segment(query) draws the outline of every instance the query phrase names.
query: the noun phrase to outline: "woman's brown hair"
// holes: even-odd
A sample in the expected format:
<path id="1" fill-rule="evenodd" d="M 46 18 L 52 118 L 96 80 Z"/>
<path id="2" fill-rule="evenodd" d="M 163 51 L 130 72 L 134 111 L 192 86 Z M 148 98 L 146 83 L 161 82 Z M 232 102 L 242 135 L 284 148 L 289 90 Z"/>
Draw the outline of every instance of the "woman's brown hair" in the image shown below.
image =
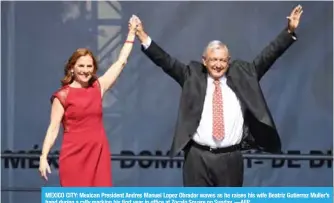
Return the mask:
<path id="1" fill-rule="evenodd" d="M 69 59 L 64 69 L 64 77 L 61 81 L 62 86 L 68 85 L 73 82 L 74 78 L 74 77 L 71 72 L 75 64 L 80 57 L 88 55 L 92 58 L 93 62 L 94 69 L 93 72 L 92 77 L 89 82 L 89 86 L 90 85 L 97 79 L 96 74 L 98 68 L 97 63 L 97 61 L 93 54 L 89 49 L 85 48 L 80 48 L 76 50 Z"/>

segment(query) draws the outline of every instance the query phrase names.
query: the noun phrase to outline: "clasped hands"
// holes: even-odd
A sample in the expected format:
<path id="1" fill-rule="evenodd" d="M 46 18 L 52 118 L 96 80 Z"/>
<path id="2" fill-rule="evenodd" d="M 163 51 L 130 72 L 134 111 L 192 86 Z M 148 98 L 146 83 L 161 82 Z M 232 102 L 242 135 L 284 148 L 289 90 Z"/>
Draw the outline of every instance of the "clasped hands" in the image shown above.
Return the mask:
<path id="1" fill-rule="evenodd" d="M 143 30 L 141 21 L 140 20 L 136 15 L 132 15 L 130 19 L 129 20 L 128 24 L 129 30 L 131 33 L 135 34 L 139 31 L 142 31 Z"/>

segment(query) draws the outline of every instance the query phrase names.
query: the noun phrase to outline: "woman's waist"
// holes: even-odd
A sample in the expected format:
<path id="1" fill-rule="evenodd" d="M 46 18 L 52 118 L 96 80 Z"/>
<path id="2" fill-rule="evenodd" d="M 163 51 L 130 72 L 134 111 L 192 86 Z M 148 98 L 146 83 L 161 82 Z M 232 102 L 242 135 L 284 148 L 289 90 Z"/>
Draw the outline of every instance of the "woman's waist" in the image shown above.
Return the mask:
<path id="1" fill-rule="evenodd" d="M 64 133 L 82 133 L 89 132 L 87 133 L 95 132 L 99 132 L 104 130 L 104 128 L 103 124 L 92 124 L 88 123 L 86 124 L 69 124 L 63 125 Z"/>
<path id="2" fill-rule="evenodd" d="M 93 140 L 99 140 L 106 137 L 106 134 L 104 130 L 98 129 L 94 129 L 90 130 L 76 130 L 64 131 L 63 135 L 63 139 L 67 139 L 72 140 L 72 139 Z"/>

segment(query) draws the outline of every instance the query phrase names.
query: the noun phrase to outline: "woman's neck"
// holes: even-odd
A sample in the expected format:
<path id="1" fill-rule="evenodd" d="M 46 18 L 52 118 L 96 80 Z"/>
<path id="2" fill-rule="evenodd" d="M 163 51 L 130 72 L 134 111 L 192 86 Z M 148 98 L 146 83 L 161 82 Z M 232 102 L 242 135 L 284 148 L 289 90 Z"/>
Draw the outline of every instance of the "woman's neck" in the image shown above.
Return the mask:
<path id="1" fill-rule="evenodd" d="M 74 80 L 70 85 L 71 87 L 76 88 L 85 88 L 89 86 L 89 84 L 87 83 L 85 83 L 77 81 Z"/>

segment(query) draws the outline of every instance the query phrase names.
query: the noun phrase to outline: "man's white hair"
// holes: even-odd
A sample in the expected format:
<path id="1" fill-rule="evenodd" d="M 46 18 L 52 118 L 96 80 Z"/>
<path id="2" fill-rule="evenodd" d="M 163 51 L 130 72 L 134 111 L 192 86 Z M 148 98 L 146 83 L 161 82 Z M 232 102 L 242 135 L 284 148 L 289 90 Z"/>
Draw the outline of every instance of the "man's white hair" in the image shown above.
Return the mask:
<path id="1" fill-rule="evenodd" d="M 212 40 L 214 41 L 210 41 L 204 50 L 203 54 L 204 55 L 202 56 L 206 58 L 207 54 L 208 51 L 214 49 L 224 49 L 227 53 L 229 56 L 229 51 L 226 44 L 225 44 L 218 40 Z"/>

